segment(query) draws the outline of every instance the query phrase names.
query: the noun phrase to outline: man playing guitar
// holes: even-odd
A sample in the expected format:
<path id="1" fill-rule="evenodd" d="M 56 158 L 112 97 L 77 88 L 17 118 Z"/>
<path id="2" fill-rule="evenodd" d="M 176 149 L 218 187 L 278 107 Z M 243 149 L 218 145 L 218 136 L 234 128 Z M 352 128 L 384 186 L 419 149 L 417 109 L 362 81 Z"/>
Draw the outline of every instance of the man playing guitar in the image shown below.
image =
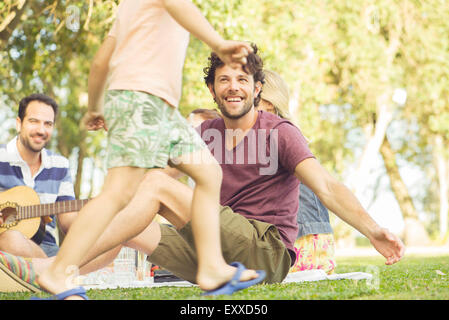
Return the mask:
<path id="1" fill-rule="evenodd" d="M 21 186 L 28 186 L 36 192 L 39 198 L 39 203 L 44 204 L 75 199 L 74 191 L 69 168 L 69 162 L 65 157 L 56 154 L 45 148 L 52 137 L 58 106 L 54 100 L 42 94 L 33 94 L 22 99 L 19 104 L 18 116 L 16 120 L 16 127 L 18 135 L 6 145 L 0 145 L 0 192 L 4 192 L 14 187 Z M 56 255 L 58 248 L 56 230 L 56 221 L 42 217 L 39 229 L 29 240 L 21 231 L 7 229 L 5 210 L 0 215 L 0 250 L 20 256 L 42 258 Z M 59 226 L 65 233 L 76 216 L 77 212 L 67 212 L 57 216 Z"/>

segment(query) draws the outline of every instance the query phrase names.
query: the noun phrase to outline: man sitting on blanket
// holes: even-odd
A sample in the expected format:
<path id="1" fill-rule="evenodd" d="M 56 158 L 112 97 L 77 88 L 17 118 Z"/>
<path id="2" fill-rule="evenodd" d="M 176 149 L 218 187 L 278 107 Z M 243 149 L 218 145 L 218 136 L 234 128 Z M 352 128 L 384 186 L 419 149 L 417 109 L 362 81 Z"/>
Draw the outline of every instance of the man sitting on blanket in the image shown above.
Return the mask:
<path id="1" fill-rule="evenodd" d="M 0 145 L 0 193 L 17 186 L 27 186 L 34 190 L 39 197 L 40 203 L 43 204 L 75 199 L 68 161 L 64 156 L 56 154 L 45 148 L 51 139 L 58 110 L 58 105 L 53 99 L 43 94 L 32 94 L 22 99 L 19 104 L 18 115 L 16 121 L 16 127 L 18 135 L 7 144 Z M 54 220 L 45 225 L 43 220 L 37 233 L 30 239 L 26 238 L 19 230 L 12 230 L 5 227 L 0 229 L 0 250 L 6 251 L 13 254 L 25 256 L 42 258 L 54 256 L 58 250 L 56 228 L 56 220 L 62 230 L 66 231 L 76 216 L 76 211 L 57 215 Z M 0 211 L 0 225 L 4 222 Z"/>
<path id="2" fill-rule="evenodd" d="M 288 121 L 266 112 L 255 110 L 264 80 L 261 60 L 254 45 L 254 52 L 248 56 L 248 65 L 244 68 L 233 69 L 223 64 L 213 52 L 209 58 L 210 63 L 206 71 L 205 81 L 224 118 L 205 121 L 200 128 L 202 137 L 222 167 L 223 173 L 220 225 L 223 253 L 227 262 L 240 261 L 249 268 L 266 270 L 266 283 L 281 282 L 286 276 L 295 257 L 293 246 L 298 230 L 296 219 L 299 195 L 299 181 L 308 186 L 331 211 L 366 236 L 379 253 L 385 257 L 387 266 L 398 262 L 404 254 L 404 246 L 400 239 L 386 229 L 380 227 L 369 215 L 350 191 L 327 172 L 318 162 L 308 148 L 307 144 L 299 129 Z M 142 182 L 136 195 L 129 205 L 116 216 L 85 259 L 85 264 L 100 254 L 126 241 L 133 241 L 139 249 L 147 254 L 150 261 L 191 282 L 195 282 L 196 258 L 189 216 L 193 193 L 192 189 L 161 171 L 152 170 Z M 172 223 L 174 227 L 158 224 L 152 220 L 157 212 Z M 235 285 L 239 285 L 238 279 L 223 286 L 231 293 Z M 17 262 L 19 258 L 9 255 L 6 259 Z"/>

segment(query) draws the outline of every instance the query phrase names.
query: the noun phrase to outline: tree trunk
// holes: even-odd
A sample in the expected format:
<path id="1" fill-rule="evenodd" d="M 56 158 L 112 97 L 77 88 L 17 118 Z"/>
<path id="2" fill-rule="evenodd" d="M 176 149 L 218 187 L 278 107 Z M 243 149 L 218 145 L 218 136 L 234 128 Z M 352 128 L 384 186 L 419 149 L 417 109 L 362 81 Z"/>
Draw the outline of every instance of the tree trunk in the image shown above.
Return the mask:
<path id="1" fill-rule="evenodd" d="M 87 148 L 85 141 L 86 135 L 86 131 L 84 130 L 80 130 L 80 140 L 77 163 L 78 163 L 75 182 L 74 186 L 76 199 L 79 199 L 81 191 L 82 178 L 82 174 L 83 170 L 84 160 L 86 156 L 86 146 Z"/>
<path id="2" fill-rule="evenodd" d="M 373 161 L 377 155 L 382 142 L 386 134 L 386 131 L 393 117 L 393 113 L 389 102 L 391 94 L 387 91 L 378 98 L 376 117 L 371 123 L 367 124 L 364 128 L 365 135 L 367 142 L 364 147 L 362 154 L 358 161 L 357 167 L 350 175 L 345 182 L 345 183 L 363 205 L 365 207 L 367 206 L 366 201 L 363 200 L 368 183 L 377 178 L 372 176 L 371 172 Z M 355 236 L 352 228 L 349 233 L 355 246 Z M 339 225 L 338 221 L 337 219 L 336 227 Z"/>
<path id="3" fill-rule="evenodd" d="M 90 190 L 88 196 L 89 199 L 93 197 L 94 193 L 95 183 L 95 169 L 96 171 L 95 163 L 93 160 L 91 165 L 90 182 Z"/>
<path id="4" fill-rule="evenodd" d="M 448 230 L 448 212 L 449 208 L 448 189 L 448 177 L 447 162 L 445 158 L 442 153 L 444 147 L 443 140 L 442 136 L 435 136 L 435 142 L 436 150 L 434 154 L 436 158 L 436 162 L 438 175 L 439 187 L 439 200 L 440 204 L 439 209 L 439 230 L 440 238 L 444 238 Z"/>
<path id="5" fill-rule="evenodd" d="M 5 20 L 0 23 L 0 49 L 3 49 L 11 35 L 14 30 L 21 21 L 21 17 L 26 8 L 28 2 L 25 0 L 20 0 L 17 4 L 11 11 L 5 19 Z"/>
<path id="6" fill-rule="evenodd" d="M 363 194 L 367 184 L 370 180 L 370 171 L 372 167 L 372 161 L 378 153 L 385 136 L 387 128 L 392 120 L 392 111 L 389 105 L 389 100 L 390 94 L 386 91 L 379 99 L 377 112 L 375 121 L 367 127 L 365 129 L 365 135 L 368 141 L 359 160 L 357 168 L 348 179 L 347 184 L 350 189 L 354 192 L 356 196 L 360 199 Z"/>
<path id="7" fill-rule="evenodd" d="M 422 224 L 418 219 L 418 215 L 412 200 L 409 194 L 406 186 L 400 175 L 396 160 L 396 156 L 390 144 L 386 135 L 380 148 L 380 152 L 384 161 L 386 170 L 390 180 L 390 184 L 403 216 L 405 224 L 404 233 L 404 240 L 407 245 L 428 245 L 430 241 L 427 232 Z"/>

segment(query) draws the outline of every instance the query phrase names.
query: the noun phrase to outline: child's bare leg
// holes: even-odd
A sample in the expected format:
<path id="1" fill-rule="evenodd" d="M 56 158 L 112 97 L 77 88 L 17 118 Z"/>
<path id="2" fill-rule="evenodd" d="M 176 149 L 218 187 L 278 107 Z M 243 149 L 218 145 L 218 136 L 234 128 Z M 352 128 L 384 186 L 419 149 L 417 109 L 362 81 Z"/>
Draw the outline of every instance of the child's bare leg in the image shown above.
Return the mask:
<path id="1" fill-rule="evenodd" d="M 189 175 L 196 183 L 193 195 L 191 210 L 191 222 L 198 259 L 198 263 L 197 282 L 201 289 L 206 290 L 210 290 L 215 289 L 232 278 L 235 272 L 235 268 L 227 264 L 222 255 L 220 237 L 219 214 L 219 199 L 222 177 L 222 172 L 219 165 L 208 149 L 202 149 L 201 156 L 189 154 L 176 159 L 176 168 Z M 259 275 L 253 270 L 248 270 L 242 275 L 241 280 L 248 280 L 256 278 Z M 199 160 L 203 160 L 198 164 L 191 160 Z"/>
<path id="2" fill-rule="evenodd" d="M 93 247 L 89 251 L 81 264 L 80 274 L 86 274 L 97 270 L 109 264 L 117 255 L 123 246 L 130 247 L 150 255 L 160 242 L 160 226 L 156 223 L 151 223 L 156 213 L 161 214 L 178 229 L 184 226 L 190 219 L 190 211 L 193 193 L 191 188 L 164 173 L 159 169 L 154 169 L 146 173 L 133 198 L 128 205 L 117 214 Z M 49 258 L 36 258 L 31 261 L 36 272 L 39 276 L 47 269 L 51 267 L 55 257 Z"/>
<path id="3" fill-rule="evenodd" d="M 69 280 L 74 275 L 66 273 L 70 270 L 76 271 L 78 267 L 87 253 L 104 231 L 115 215 L 130 201 L 136 190 L 145 172 L 145 169 L 128 167 L 118 167 L 109 170 L 104 183 L 103 189 L 99 196 L 88 202 L 86 206 L 82 209 L 74 222 L 71 226 L 57 255 L 51 267 L 45 271 L 38 279 L 38 284 L 48 291 L 54 293 L 60 293 L 74 286 Z"/>

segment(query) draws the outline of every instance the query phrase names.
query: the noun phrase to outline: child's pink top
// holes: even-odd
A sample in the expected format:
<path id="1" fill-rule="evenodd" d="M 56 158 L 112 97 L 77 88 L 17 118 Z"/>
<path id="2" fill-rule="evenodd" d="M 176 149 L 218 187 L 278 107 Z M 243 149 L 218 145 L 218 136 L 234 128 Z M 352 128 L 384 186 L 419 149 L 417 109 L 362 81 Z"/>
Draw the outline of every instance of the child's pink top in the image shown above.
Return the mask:
<path id="1" fill-rule="evenodd" d="M 172 106 L 177 107 L 181 96 L 182 84 L 182 72 L 190 34 L 174 20 L 166 10 L 161 0 L 122 0 L 119 6 L 116 19 L 109 33 L 116 38 L 116 46 L 110 61 L 110 73 L 108 90 L 124 90 L 143 91 L 162 98 Z"/>

